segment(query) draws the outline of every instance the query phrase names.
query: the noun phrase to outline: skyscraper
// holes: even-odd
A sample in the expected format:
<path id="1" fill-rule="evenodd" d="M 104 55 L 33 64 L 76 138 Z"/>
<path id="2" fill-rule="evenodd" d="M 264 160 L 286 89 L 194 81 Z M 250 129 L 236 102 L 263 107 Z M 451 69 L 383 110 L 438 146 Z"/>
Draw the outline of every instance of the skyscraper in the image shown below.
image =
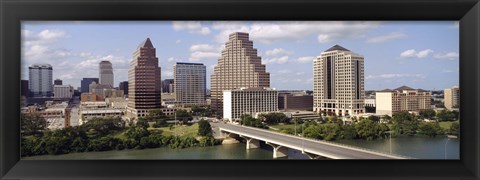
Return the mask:
<path id="1" fill-rule="evenodd" d="M 327 114 L 347 115 L 356 114 L 360 114 L 365 112 L 364 103 L 364 57 L 349 50 L 339 45 L 335 45 L 324 52 L 314 60 L 314 96 L 313 109 L 317 112 L 324 112 Z"/>
<path id="2" fill-rule="evenodd" d="M 174 82 L 174 79 L 166 79 L 162 81 L 162 92 L 165 93 L 170 93 L 174 92 L 173 86 Z"/>
<path id="3" fill-rule="evenodd" d="M 29 81 L 27 80 L 21 80 L 21 96 L 29 97 L 30 96 L 29 93 Z"/>
<path id="4" fill-rule="evenodd" d="M 270 77 L 266 70 L 265 65 L 261 64 L 261 59 L 257 54 L 257 49 L 253 48 L 253 42 L 249 40 L 249 33 L 236 32 L 229 35 L 229 39 L 225 45 L 225 49 L 222 50 L 222 54 L 218 61 L 218 64 L 214 67 L 214 71 L 211 77 L 211 102 L 212 108 L 218 111 L 222 111 L 223 102 L 223 90 L 232 90 L 242 88 L 258 87 L 262 88 L 270 86 Z"/>
<path id="5" fill-rule="evenodd" d="M 451 110 L 455 108 L 459 108 L 460 102 L 460 91 L 458 86 L 455 86 L 450 89 L 445 89 L 444 92 L 444 103 L 446 109 Z"/>
<path id="6" fill-rule="evenodd" d="M 128 95 L 128 81 L 122 81 L 124 82 L 120 82 L 119 85 L 119 89 L 123 91 L 124 95 Z"/>
<path id="7" fill-rule="evenodd" d="M 176 103 L 182 105 L 206 105 L 205 97 L 206 99 L 206 66 L 200 63 L 185 63 L 177 62 L 174 66 L 174 88 Z"/>
<path id="8" fill-rule="evenodd" d="M 52 96 L 53 91 L 52 80 L 52 73 L 53 69 L 51 65 L 47 64 L 34 64 L 29 67 L 29 89 L 32 94 L 33 97 L 48 97 Z"/>
<path id="9" fill-rule="evenodd" d="M 114 77 L 112 65 L 109 61 L 101 61 L 99 64 L 99 80 L 100 80 L 99 84 L 105 85 L 109 85 L 112 87 L 113 87 Z"/>
<path id="10" fill-rule="evenodd" d="M 97 78 L 83 78 L 81 81 L 81 92 L 86 93 L 90 92 L 89 91 L 89 86 L 92 82 L 96 82 L 97 84 L 99 83 L 99 79 Z"/>
<path id="11" fill-rule="evenodd" d="M 131 118 L 143 117 L 147 115 L 149 110 L 161 108 L 161 70 L 158 63 L 158 59 L 156 56 L 156 50 L 148 37 L 146 40 L 141 43 L 133 54 L 133 56 L 128 73 L 128 102 L 127 115 Z"/>

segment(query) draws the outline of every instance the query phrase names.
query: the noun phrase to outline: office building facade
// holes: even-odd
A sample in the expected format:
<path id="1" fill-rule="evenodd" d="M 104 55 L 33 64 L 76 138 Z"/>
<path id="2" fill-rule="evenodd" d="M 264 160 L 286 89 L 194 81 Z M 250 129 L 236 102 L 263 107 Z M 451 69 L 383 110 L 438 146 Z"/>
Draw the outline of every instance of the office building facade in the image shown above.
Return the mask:
<path id="1" fill-rule="evenodd" d="M 99 78 L 83 78 L 81 81 L 81 91 L 82 93 L 86 93 L 90 92 L 89 87 L 89 86 L 92 82 L 96 82 L 94 83 L 99 84 Z"/>
<path id="2" fill-rule="evenodd" d="M 221 56 L 218 60 L 218 64 L 214 68 L 213 74 L 211 76 L 211 105 L 213 110 L 221 111 L 223 104 L 223 90 L 232 90 L 244 87 L 251 87 L 268 88 L 270 85 L 270 74 L 266 70 L 265 65 L 261 63 L 261 58 L 257 54 L 257 49 L 253 48 L 253 42 L 249 40 L 249 33 L 236 32 L 229 35 L 229 39 L 225 44 L 225 48 L 221 51 Z"/>
<path id="3" fill-rule="evenodd" d="M 206 105 L 205 97 L 206 99 L 206 66 L 200 63 L 187 63 L 177 62 L 174 66 L 174 89 L 176 104 L 185 106 L 198 105 Z"/>
<path id="4" fill-rule="evenodd" d="M 419 112 L 420 110 L 431 109 L 431 99 L 432 95 L 431 92 L 420 89 L 414 89 L 410 87 L 406 86 L 402 86 L 393 90 L 387 89 L 380 91 L 376 91 L 376 103 L 375 101 L 376 109 L 376 115 L 387 115 L 392 116 L 395 112 L 406 111 L 415 112 Z"/>
<path id="5" fill-rule="evenodd" d="M 338 45 L 336 45 L 321 53 L 314 61 L 314 96 L 313 111 L 320 112 L 329 115 L 335 114 L 344 116 L 346 115 L 361 114 L 365 112 L 364 101 L 365 94 L 364 89 L 364 57 Z"/>
<path id="6" fill-rule="evenodd" d="M 52 75 L 53 69 L 51 65 L 47 64 L 34 64 L 30 66 L 29 67 L 29 89 L 33 97 L 51 97 L 53 93 L 53 82 Z"/>
<path id="7" fill-rule="evenodd" d="M 305 93 L 279 93 L 278 98 L 278 109 L 281 110 L 289 111 L 294 110 L 306 110 L 311 111 L 313 107 L 313 96 Z"/>
<path id="8" fill-rule="evenodd" d="M 74 90 L 72 86 L 68 85 L 54 85 L 54 98 L 56 98 L 69 99 L 73 97 Z"/>
<path id="9" fill-rule="evenodd" d="M 130 63 L 130 68 L 128 72 L 128 104 L 127 111 L 128 117 L 133 118 L 143 117 L 147 115 L 149 110 L 161 108 L 161 70 L 159 66 L 158 59 L 156 56 L 156 50 L 151 42 L 149 38 L 148 38 L 139 45 L 133 55 L 132 61 Z"/>
<path id="10" fill-rule="evenodd" d="M 128 81 L 122 81 L 124 82 L 120 82 L 119 85 L 119 89 L 123 91 L 124 95 L 128 95 Z"/>
<path id="11" fill-rule="evenodd" d="M 63 85 L 63 81 L 60 79 L 55 79 L 54 81 L 54 85 Z"/>
<path id="12" fill-rule="evenodd" d="M 458 86 L 455 86 L 450 89 L 445 89 L 444 92 L 444 105 L 446 109 L 451 110 L 458 109 L 460 105 L 460 90 Z"/>
<path id="13" fill-rule="evenodd" d="M 165 93 L 173 93 L 174 91 L 174 79 L 166 79 L 162 81 L 162 92 Z"/>
<path id="14" fill-rule="evenodd" d="M 243 114 L 248 114 L 253 117 L 257 113 L 278 112 L 278 93 L 276 90 L 268 88 L 241 88 L 234 90 L 223 90 L 223 119 L 231 121 L 239 120 Z"/>
<path id="15" fill-rule="evenodd" d="M 110 85 L 112 88 L 114 85 L 114 77 L 113 70 L 111 62 L 107 61 L 101 61 L 99 64 L 99 84 L 106 85 Z"/>

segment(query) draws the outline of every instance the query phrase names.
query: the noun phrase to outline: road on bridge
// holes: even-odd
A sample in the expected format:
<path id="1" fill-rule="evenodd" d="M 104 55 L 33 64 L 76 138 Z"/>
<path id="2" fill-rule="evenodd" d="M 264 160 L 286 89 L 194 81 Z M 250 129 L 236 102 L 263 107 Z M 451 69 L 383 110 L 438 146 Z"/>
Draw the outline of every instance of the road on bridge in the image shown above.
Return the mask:
<path id="1" fill-rule="evenodd" d="M 363 149 L 354 147 L 331 143 L 326 141 L 316 140 L 284 134 L 256 128 L 237 125 L 220 123 L 212 123 L 212 125 L 219 127 L 225 131 L 263 141 L 268 141 L 268 142 L 284 146 L 290 148 L 299 150 L 305 152 L 323 156 L 334 159 L 409 159 L 409 157 L 372 151 L 372 150 Z"/>

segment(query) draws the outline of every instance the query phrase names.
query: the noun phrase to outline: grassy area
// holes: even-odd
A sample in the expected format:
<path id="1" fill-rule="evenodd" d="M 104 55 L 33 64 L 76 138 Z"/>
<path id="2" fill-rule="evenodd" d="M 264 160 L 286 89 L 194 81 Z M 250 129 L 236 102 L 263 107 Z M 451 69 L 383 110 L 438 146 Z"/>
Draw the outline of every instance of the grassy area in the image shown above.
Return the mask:
<path id="1" fill-rule="evenodd" d="M 441 127 L 446 130 L 448 130 L 453 122 L 460 122 L 458 121 L 441 121 L 443 122 L 439 122 L 440 127 Z"/>
<path id="2" fill-rule="evenodd" d="M 276 124 L 278 125 L 268 125 L 271 127 L 276 129 L 289 128 L 294 129 L 295 128 L 295 124 L 288 124 L 280 125 Z"/>
<path id="3" fill-rule="evenodd" d="M 117 133 L 113 135 L 116 139 L 117 138 L 124 140 L 124 141 L 128 139 L 125 135 L 125 131 L 124 131 Z"/>
<path id="4" fill-rule="evenodd" d="M 159 129 L 163 130 L 163 135 L 172 135 L 176 134 L 178 135 L 187 136 L 196 137 L 198 132 L 198 124 L 192 124 L 194 125 L 186 126 L 177 126 L 174 128 L 170 130 L 170 128 L 169 127 L 155 128 L 150 127 L 148 130 L 153 131 L 157 129 Z"/>

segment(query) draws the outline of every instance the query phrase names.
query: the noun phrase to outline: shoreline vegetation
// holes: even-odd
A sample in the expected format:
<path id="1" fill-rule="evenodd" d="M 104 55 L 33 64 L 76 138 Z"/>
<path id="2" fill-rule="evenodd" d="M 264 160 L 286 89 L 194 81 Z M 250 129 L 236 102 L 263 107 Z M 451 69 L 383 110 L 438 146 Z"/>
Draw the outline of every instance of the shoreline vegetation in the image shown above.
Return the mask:
<path id="1" fill-rule="evenodd" d="M 22 121 L 21 156 L 54 155 L 73 153 L 104 151 L 132 149 L 141 149 L 167 147 L 174 149 L 179 148 L 200 147 L 213 146 L 222 144 L 222 140 L 214 138 L 212 128 L 207 120 L 202 120 L 192 124 L 187 123 L 193 119 L 192 114 L 198 115 L 203 113 L 198 111 L 188 112 L 184 110 L 178 110 L 176 114 L 179 121 L 175 121 L 175 125 L 166 121 L 174 118 L 165 116 L 160 110 L 153 110 L 147 117 L 138 119 L 136 123 L 127 123 L 118 117 L 94 118 L 82 125 L 55 130 L 48 130 L 46 120 L 36 114 L 22 114 Z M 366 118 L 352 118 L 350 122 L 344 123 L 342 117 L 332 116 L 322 116 L 318 119 L 312 120 L 291 119 L 286 117 L 284 113 L 275 113 L 263 114 L 256 118 L 246 114 L 241 117 L 240 124 L 253 127 L 261 128 L 283 133 L 301 136 L 308 138 L 330 141 L 341 140 L 372 140 L 393 137 L 431 137 L 451 135 L 459 136 L 459 122 L 458 113 L 442 111 L 436 113 L 432 110 L 424 110 L 417 115 L 406 112 L 395 113 L 392 117 L 386 116 L 381 117 L 373 116 Z M 422 119 L 436 119 L 436 121 L 426 122 Z"/>
<path id="2" fill-rule="evenodd" d="M 22 115 L 21 157 L 41 155 L 55 155 L 79 152 L 88 152 L 132 149 L 140 149 L 166 147 L 174 149 L 178 148 L 199 147 L 213 146 L 221 144 L 221 140 L 215 139 L 212 135 L 211 125 L 206 120 L 201 120 L 194 124 L 183 123 L 181 120 L 180 125 L 175 126 L 166 122 L 169 118 L 159 111 L 153 111 L 145 118 L 139 118 L 135 124 L 133 123 L 128 124 L 119 117 L 93 118 L 84 124 L 79 126 L 71 127 L 55 130 L 50 130 L 46 129 L 46 120 L 38 115 L 34 114 Z M 189 114 L 181 111 L 177 114 L 180 118 L 191 120 L 191 114 L 188 118 Z M 175 131 L 180 131 L 176 135 Z"/>

